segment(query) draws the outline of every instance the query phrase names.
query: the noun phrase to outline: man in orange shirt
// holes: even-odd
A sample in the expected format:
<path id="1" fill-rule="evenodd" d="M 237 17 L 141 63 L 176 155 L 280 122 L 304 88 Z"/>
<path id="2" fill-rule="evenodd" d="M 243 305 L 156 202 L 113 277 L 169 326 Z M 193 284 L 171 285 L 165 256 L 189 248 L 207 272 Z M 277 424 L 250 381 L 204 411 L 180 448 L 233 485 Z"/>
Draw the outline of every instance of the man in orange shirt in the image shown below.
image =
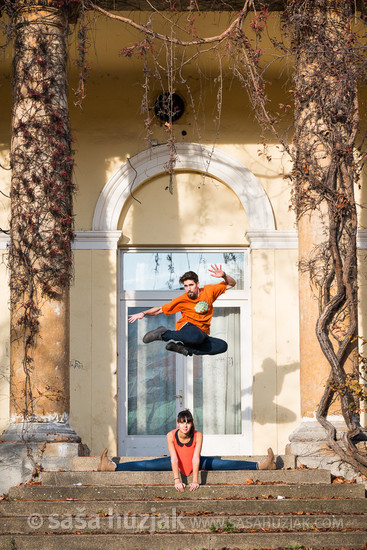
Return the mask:
<path id="1" fill-rule="evenodd" d="M 185 293 L 166 304 L 129 316 L 129 322 L 132 323 L 146 316 L 155 316 L 163 313 L 167 316 L 181 311 L 182 317 L 176 322 L 176 331 L 172 331 L 163 326 L 157 328 L 145 334 L 143 342 L 148 343 L 158 340 L 162 340 L 168 342 L 165 349 L 186 355 L 213 355 L 224 353 L 227 349 L 227 343 L 223 340 L 209 336 L 210 332 L 210 325 L 213 314 L 213 304 L 216 299 L 227 290 L 235 286 L 236 281 L 222 270 L 222 266 L 212 265 L 209 271 L 212 277 L 223 278 L 221 283 L 200 287 L 197 274 L 192 271 L 187 272 L 178 280 L 184 287 Z"/>

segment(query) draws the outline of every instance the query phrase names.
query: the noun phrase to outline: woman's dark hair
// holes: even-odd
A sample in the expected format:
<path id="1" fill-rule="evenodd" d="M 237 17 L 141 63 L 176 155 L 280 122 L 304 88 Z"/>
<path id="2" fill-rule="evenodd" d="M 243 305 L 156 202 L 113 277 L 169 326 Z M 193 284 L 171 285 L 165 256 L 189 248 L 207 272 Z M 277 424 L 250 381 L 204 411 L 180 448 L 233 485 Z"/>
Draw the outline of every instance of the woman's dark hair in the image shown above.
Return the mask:
<path id="1" fill-rule="evenodd" d="M 193 283 L 198 283 L 198 276 L 195 272 L 191 271 L 187 271 L 189 272 L 185 272 L 181 277 L 180 276 L 179 283 L 182 284 L 187 280 L 192 280 L 195 282 Z"/>
<path id="2" fill-rule="evenodd" d="M 190 431 L 188 434 L 191 438 L 194 434 L 195 429 L 193 416 L 190 410 L 189 409 L 185 409 L 185 410 L 179 412 L 177 417 L 177 421 L 178 423 L 185 422 L 185 421 L 192 424 L 191 427 Z"/>

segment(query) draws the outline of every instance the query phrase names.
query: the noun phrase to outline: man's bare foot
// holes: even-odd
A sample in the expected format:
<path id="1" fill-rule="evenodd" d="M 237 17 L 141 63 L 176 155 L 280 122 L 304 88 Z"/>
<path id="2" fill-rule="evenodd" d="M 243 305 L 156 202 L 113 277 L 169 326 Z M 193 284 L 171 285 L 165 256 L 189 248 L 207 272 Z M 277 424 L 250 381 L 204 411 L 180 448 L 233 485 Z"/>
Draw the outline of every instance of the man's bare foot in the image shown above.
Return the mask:
<path id="1" fill-rule="evenodd" d="M 272 470 L 276 469 L 274 453 L 270 447 L 268 450 L 268 455 L 266 459 L 262 462 L 258 464 L 258 469 L 261 470 Z"/>
<path id="2" fill-rule="evenodd" d="M 107 457 L 108 450 L 106 447 L 102 452 L 100 457 L 100 461 L 98 467 L 97 466 L 97 471 L 115 471 L 116 467 L 116 464 L 111 460 Z"/>

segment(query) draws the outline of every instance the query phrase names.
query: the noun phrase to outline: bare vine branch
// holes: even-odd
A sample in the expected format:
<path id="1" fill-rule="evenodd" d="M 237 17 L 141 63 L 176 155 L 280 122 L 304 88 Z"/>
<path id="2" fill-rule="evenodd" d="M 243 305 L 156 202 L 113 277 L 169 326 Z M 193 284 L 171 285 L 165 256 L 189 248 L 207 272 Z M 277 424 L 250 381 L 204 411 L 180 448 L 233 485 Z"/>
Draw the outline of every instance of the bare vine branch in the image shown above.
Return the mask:
<path id="1" fill-rule="evenodd" d="M 117 20 L 132 27 L 146 35 L 150 36 L 155 39 L 161 40 L 167 42 L 171 42 L 180 46 L 190 46 L 214 43 L 215 42 L 220 42 L 224 40 L 233 32 L 235 28 L 241 26 L 248 12 L 249 5 L 252 3 L 252 0 L 246 0 L 244 5 L 238 16 L 224 32 L 215 36 L 204 38 L 200 38 L 196 40 L 184 41 L 172 36 L 164 35 L 153 30 L 148 25 L 141 25 L 128 18 L 114 14 L 93 3 L 90 3 L 90 7 L 96 11 L 112 19 Z M 170 20 L 169 21 L 172 26 L 176 25 Z"/>

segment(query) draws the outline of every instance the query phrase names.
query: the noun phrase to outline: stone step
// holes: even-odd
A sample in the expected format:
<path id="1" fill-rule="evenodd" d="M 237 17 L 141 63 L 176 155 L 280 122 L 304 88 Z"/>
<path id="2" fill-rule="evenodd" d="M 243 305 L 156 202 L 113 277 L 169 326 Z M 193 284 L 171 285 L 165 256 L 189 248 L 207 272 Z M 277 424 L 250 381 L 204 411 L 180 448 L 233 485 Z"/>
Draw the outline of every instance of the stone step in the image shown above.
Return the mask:
<path id="1" fill-rule="evenodd" d="M 43 456 L 41 462 L 44 470 L 55 471 L 62 469 L 69 471 L 96 471 L 100 460 L 99 456 L 79 457 L 61 457 Z M 276 463 L 277 469 L 281 469 L 296 468 L 296 458 L 294 454 L 276 455 Z M 224 456 L 218 457 L 232 460 L 242 460 L 260 462 L 266 458 L 264 455 L 258 455 L 254 456 Z M 143 460 L 149 460 L 157 457 L 153 457 L 113 457 L 113 459 L 116 463 Z"/>
<path id="2" fill-rule="evenodd" d="M 261 471 L 257 470 L 233 471 L 203 471 L 199 472 L 199 484 L 209 484 L 224 483 L 228 484 L 245 483 L 250 480 L 256 481 L 276 483 L 299 484 L 327 484 L 331 482 L 330 472 L 327 470 L 266 470 Z M 172 472 L 124 472 L 42 472 L 41 477 L 42 485 L 73 485 L 77 484 L 88 485 L 105 485 L 148 484 L 173 484 L 173 479 Z"/>
<path id="3" fill-rule="evenodd" d="M 0 534 L 21 534 L 54 533 L 63 534 L 77 531 L 83 534 L 90 532 L 104 534 L 159 532 L 194 532 L 207 533 L 220 531 L 231 532 L 236 531 L 247 532 L 257 530 L 275 531 L 275 532 L 312 530 L 319 531 L 332 530 L 336 531 L 355 530 L 366 530 L 366 516 L 361 514 L 319 515 L 236 515 L 232 514 L 224 515 L 194 515 L 188 516 L 171 508 L 170 514 L 154 512 L 146 515 L 134 515 L 127 512 L 122 515 L 112 515 L 105 517 L 102 513 L 90 517 L 80 513 L 75 517 L 70 514 L 57 515 L 53 513 L 45 516 L 40 515 L 34 512 L 28 517 L 12 517 L 0 518 Z"/>
<path id="4" fill-rule="evenodd" d="M 367 503 L 364 484 L 348 483 L 332 483 L 329 470 L 296 469 L 268 471 L 216 471 L 199 473 L 201 486 L 199 491 L 178 493 L 172 485 L 172 472 L 93 472 L 86 466 L 98 465 L 98 457 L 82 458 L 76 467 L 84 466 L 78 471 L 43 471 L 39 483 L 15 487 L 9 489 L 9 501 L 0 501 L 0 548 L 51 550 L 63 547 L 71 550 L 98 549 L 121 550 L 199 550 L 219 548 L 230 550 L 292 548 L 328 548 L 361 549 L 366 542 L 367 526 Z M 132 460 L 126 457 L 120 461 Z"/>
<path id="5" fill-rule="evenodd" d="M 103 501 L 97 500 L 70 500 L 64 501 L 54 500 L 50 509 L 50 501 L 6 501 L 0 502 L 0 517 L 9 517 L 13 516 L 22 517 L 36 513 L 47 517 L 50 513 L 60 515 L 64 513 L 75 515 L 82 513 L 86 515 L 94 515 L 101 513 L 110 515 L 115 514 L 123 515 L 127 512 L 133 514 L 168 513 L 173 509 L 180 513 L 183 511 L 187 514 L 202 514 L 203 512 L 213 514 L 293 514 L 301 517 L 306 514 L 367 514 L 367 499 L 322 498 L 297 500 L 293 499 L 268 499 L 256 500 L 252 499 L 244 500 L 233 499 L 225 500 L 220 498 L 216 500 L 175 499 L 163 500 L 107 500 Z"/>
<path id="6" fill-rule="evenodd" d="M 193 499 L 238 498 L 275 498 L 279 497 L 290 498 L 331 498 L 335 497 L 350 498 L 363 498 L 365 494 L 364 484 L 336 484 L 324 485 L 314 484 L 296 485 L 252 484 L 250 485 L 204 485 L 197 491 L 191 492 L 187 490 L 182 493 L 177 492 L 172 485 L 166 486 L 159 485 L 155 486 L 80 486 L 76 485 L 70 486 L 24 486 L 12 487 L 9 491 L 9 498 L 19 500 L 62 500 L 70 498 L 80 500 L 117 500 L 121 499 L 138 500 L 147 500 L 156 498 L 183 499 Z"/>
<path id="7" fill-rule="evenodd" d="M 300 543 L 305 547 L 314 549 L 321 548 L 340 548 L 358 550 L 362 548 L 366 540 L 366 532 L 358 533 L 349 533 L 334 531 L 326 532 L 298 532 L 268 533 L 264 532 L 246 533 L 199 533 L 177 534 L 156 532 L 145 534 L 128 534 L 116 535 L 112 534 L 78 535 L 73 534 L 67 535 L 0 535 L 0 549 L 16 548 L 18 550 L 58 550 L 63 547 L 72 550 L 106 550 L 136 549 L 145 550 L 183 550 L 225 548 L 226 550 L 239 549 L 289 548 L 300 548 Z"/>

